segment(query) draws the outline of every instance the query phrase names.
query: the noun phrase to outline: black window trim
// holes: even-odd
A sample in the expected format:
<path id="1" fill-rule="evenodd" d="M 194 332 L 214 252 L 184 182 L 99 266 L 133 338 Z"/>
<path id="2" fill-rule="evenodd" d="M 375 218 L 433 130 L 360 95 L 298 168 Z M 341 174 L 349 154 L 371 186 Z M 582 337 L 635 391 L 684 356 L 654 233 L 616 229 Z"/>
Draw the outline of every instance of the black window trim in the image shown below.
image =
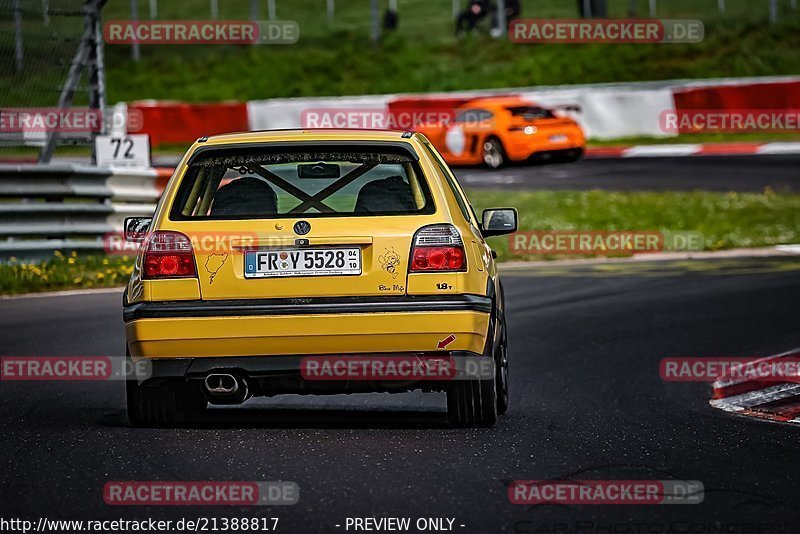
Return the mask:
<path id="1" fill-rule="evenodd" d="M 437 154 L 434 147 L 429 143 L 423 143 L 444 176 L 447 184 L 451 190 L 467 223 L 473 225 L 479 222 L 477 216 L 468 200 L 461 191 L 460 187 L 457 187 L 454 181 L 458 181 L 449 169 L 440 154 Z"/>
<path id="2" fill-rule="evenodd" d="M 419 156 L 410 143 L 389 141 L 296 141 L 241 143 L 231 143 L 198 147 L 186 162 L 186 171 L 182 176 L 168 213 L 168 220 L 172 222 L 189 221 L 261 220 L 321 218 L 328 217 L 352 218 L 387 216 L 408 216 L 431 215 L 437 212 L 436 202 L 431 192 L 427 177 L 419 164 Z M 410 163 L 418 177 L 425 200 L 424 208 L 411 212 L 371 212 L 367 213 L 313 212 L 298 213 L 291 210 L 287 213 L 264 216 L 243 216 L 239 215 L 221 216 L 191 216 L 183 215 L 180 209 L 191 189 L 188 185 L 195 178 L 187 180 L 190 176 L 191 165 L 195 162 L 199 154 L 211 152 L 228 152 L 232 150 L 265 149 L 288 150 L 299 152 L 317 150 L 321 147 L 331 151 L 352 152 L 359 147 L 370 150 L 381 149 L 399 150 L 410 157 Z"/>
<path id="3" fill-rule="evenodd" d="M 415 161 L 419 161 L 419 156 L 410 143 L 397 141 L 350 141 L 319 140 L 315 141 L 285 141 L 263 142 L 231 143 L 199 146 L 192 154 L 186 163 L 187 167 L 194 163 L 198 156 L 203 155 L 207 152 L 220 151 L 227 151 L 241 149 L 269 148 L 278 149 L 287 148 L 299 151 L 306 149 L 310 150 L 321 147 L 335 151 L 336 146 L 345 149 L 351 149 L 356 147 L 400 149 Z"/>

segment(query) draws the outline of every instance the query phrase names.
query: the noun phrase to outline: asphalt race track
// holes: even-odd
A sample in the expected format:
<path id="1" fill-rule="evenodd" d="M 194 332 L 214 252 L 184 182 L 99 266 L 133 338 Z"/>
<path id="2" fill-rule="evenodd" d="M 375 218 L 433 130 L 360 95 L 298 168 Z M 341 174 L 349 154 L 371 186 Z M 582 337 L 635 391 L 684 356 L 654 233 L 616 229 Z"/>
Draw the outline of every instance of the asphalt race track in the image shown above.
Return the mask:
<path id="1" fill-rule="evenodd" d="M 498 170 L 491 170 L 479 167 L 467 167 L 453 168 L 461 184 L 469 188 L 549 190 L 576 190 L 595 189 L 618 190 L 692 190 L 762 192 L 767 185 L 777 192 L 800 192 L 800 155 L 770 155 L 750 156 L 737 156 L 646 157 L 632 158 L 587 158 L 575 163 L 535 163 L 514 165 Z M 174 167 L 179 161 L 174 157 L 160 157 L 155 160 L 156 165 Z"/>
<path id="2" fill-rule="evenodd" d="M 505 277 L 511 344 L 511 409 L 494 429 L 449 429 L 444 423 L 444 398 L 436 394 L 381 395 L 264 399 L 242 407 L 217 409 L 201 428 L 136 429 L 125 426 L 122 382 L 0 382 L 4 486 L 0 487 L 2 517 L 94 519 L 209 517 L 280 517 L 277 532 L 344 532 L 345 518 L 371 516 L 452 517 L 455 532 L 665 532 L 672 528 L 687 532 L 796 532 L 800 522 L 798 428 L 732 416 L 708 407 L 709 386 L 701 383 L 665 383 L 659 378 L 658 363 L 665 356 L 767 355 L 800 346 L 800 261 L 791 257 L 664 263 L 530 267 Z M 123 349 L 119 291 L 0 300 L 1 355 L 118 355 Z M 110 507 L 101 498 L 104 483 L 117 480 L 289 480 L 300 485 L 300 503 L 287 507 Z M 705 487 L 705 502 L 692 505 L 521 506 L 509 504 L 505 484 L 514 479 L 561 479 L 680 479 L 701 481 Z"/>
<path id="3" fill-rule="evenodd" d="M 478 168 L 456 168 L 455 172 L 463 186 L 470 188 L 569 190 L 599 189 L 614 190 L 692 190 L 762 192 L 766 186 L 778 192 L 800 191 L 800 155 L 771 155 L 767 156 L 706 156 L 651 158 L 589 158 L 573 163 L 515 165 L 495 171 Z"/>

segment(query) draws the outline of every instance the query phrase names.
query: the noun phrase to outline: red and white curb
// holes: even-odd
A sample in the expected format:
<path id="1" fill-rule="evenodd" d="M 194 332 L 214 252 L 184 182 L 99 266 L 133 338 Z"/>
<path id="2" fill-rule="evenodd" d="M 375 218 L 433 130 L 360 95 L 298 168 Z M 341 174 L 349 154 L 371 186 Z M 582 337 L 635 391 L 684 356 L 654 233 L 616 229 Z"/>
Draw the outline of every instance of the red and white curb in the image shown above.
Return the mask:
<path id="1" fill-rule="evenodd" d="M 754 417 L 776 422 L 784 422 L 800 424 L 800 383 L 779 381 L 749 380 L 745 378 L 730 379 L 722 378 L 713 383 L 713 395 L 710 401 L 710 406 L 729 412 Z M 754 364 L 770 362 L 783 358 L 800 358 L 800 347 L 786 352 L 756 360 Z"/>
<path id="2" fill-rule="evenodd" d="M 652 158 L 702 156 L 768 155 L 795 155 L 800 154 L 800 142 L 772 142 L 770 143 L 736 143 L 704 144 L 675 144 L 653 145 L 639 145 L 624 147 L 591 147 L 586 149 L 586 157 L 591 158 Z"/>

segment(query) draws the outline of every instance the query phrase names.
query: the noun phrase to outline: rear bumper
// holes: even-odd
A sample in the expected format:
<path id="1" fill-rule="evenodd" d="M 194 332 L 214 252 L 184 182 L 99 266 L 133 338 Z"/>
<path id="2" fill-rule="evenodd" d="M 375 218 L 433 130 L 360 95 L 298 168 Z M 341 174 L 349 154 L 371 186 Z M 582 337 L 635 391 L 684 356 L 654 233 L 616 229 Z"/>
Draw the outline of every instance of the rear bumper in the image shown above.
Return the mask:
<path id="1" fill-rule="evenodd" d="M 491 298 L 475 295 L 436 295 L 392 298 L 300 299 L 271 299 L 251 301 L 196 301 L 139 303 L 126 306 L 124 310 L 126 337 L 132 357 L 154 359 L 265 357 L 304 355 L 430 352 L 440 350 L 483 354 L 489 326 L 492 303 Z M 454 336 L 444 347 L 439 343 Z"/>
<path id="2" fill-rule="evenodd" d="M 411 374 L 407 376 L 398 375 L 374 376 L 369 377 L 347 376 L 345 362 L 351 358 L 360 362 L 353 368 L 361 369 L 366 359 L 377 361 L 381 359 L 407 362 L 405 369 L 410 369 L 414 362 L 420 362 L 426 358 L 430 358 L 432 354 L 378 354 L 338 357 L 326 361 L 338 370 L 335 376 L 323 373 L 316 378 L 307 376 L 310 365 L 303 366 L 306 356 L 275 356 L 156 359 L 148 360 L 148 380 L 179 378 L 202 385 L 207 376 L 217 374 L 226 374 L 234 376 L 247 388 L 247 396 L 270 396 L 284 394 L 330 394 L 375 392 L 396 393 L 417 390 L 429 392 L 446 391 L 455 380 L 482 380 L 495 375 L 494 361 L 483 356 L 464 351 L 449 351 L 437 357 L 452 366 L 452 373 L 434 374 L 424 378 Z M 212 396 L 208 398 L 213 404 L 228 403 Z M 440 368 L 434 365 L 433 370 Z"/>
<path id="3" fill-rule="evenodd" d="M 175 378 L 180 377 L 198 381 L 213 372 L 228 372 L 253 379 L 300 376 L 302 372 L 303 360 L 309 357 L 305 355 L 296 355 L 290 356 L 277 355 L 273 356 L 185 358 L 157 359 L 151 359 L 148 378 Z M 454 362 L 481 357 L 480 355 L 465 351 L 451 351 L 445 353 L 447 358 L 451 358 Z M 371 356 L 375 358 L 386 358 L 387 354 L 359 355 L 360 361 L 366 356 Z M 408 358 L 413 358 L 418 355 L 414 353 L 390 355 Z M 456 363 L 456 367 L 460 369 L 464 367 Z"/>
<path id="4" fill-rule="evenodd" d="M 526 160 L 541 154 L 545 154 L 549 153 L 554 154 L 565 153 L 584 149 L 584 144 L 580 142 L 569 141 L 561 143 L 545 143 L 534 145 L 520 146 L 513 150 L 509 150 L 508 154 L 511 159 L 517 161 Z"/>

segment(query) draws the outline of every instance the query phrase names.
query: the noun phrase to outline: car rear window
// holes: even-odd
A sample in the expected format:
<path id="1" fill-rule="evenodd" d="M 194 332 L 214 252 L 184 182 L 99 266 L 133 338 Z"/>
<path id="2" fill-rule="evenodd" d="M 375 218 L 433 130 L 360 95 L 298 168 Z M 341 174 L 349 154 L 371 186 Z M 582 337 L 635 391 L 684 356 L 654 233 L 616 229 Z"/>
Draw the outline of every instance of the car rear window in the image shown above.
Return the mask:
<path id="1" fill-rule="evenodd" d="M 521 117 L 526 120 L 544 119 L 551 118 L 555 118 L 555 115 L 548 109 L 536 106 L 521 106 L 517 107 L 511 107 L 507 108 L 514 117 Z"/>
<path id="2" fill-rule="evenodd" d="M 322 152 L 314 150 L 282 152 L 259 150 L 208 151 L 191 162 L 185 174 L 170 213 L 171 220 L 200 219 L 244 219 L 306 217 L 333 217 L 424 214 L 435 212 L 429 188 L 416 160 L 402 150 L 395 152 L 364 151 L 360 148 L 356 150 Z"/>

